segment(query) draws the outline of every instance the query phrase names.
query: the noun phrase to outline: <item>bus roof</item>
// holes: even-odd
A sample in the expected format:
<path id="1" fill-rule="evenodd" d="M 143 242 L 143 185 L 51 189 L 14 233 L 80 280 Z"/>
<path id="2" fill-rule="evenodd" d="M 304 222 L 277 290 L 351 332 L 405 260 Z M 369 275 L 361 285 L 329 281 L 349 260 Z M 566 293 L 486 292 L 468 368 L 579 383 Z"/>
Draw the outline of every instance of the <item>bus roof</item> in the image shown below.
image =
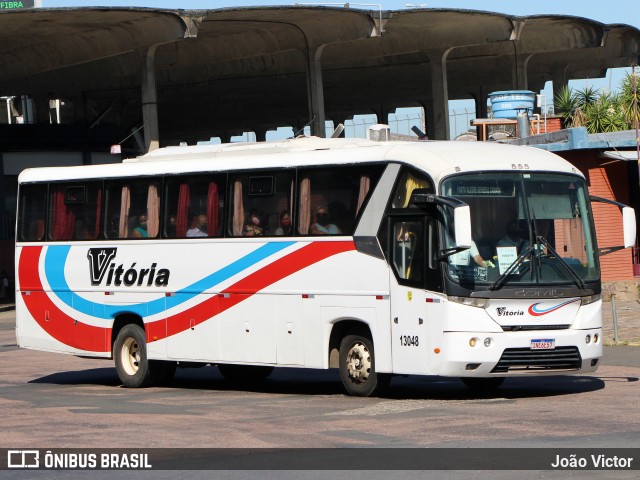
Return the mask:
<path id="1" fill-rule="evenodd" d="M 557 155 L 537 148 L 485 142 L 463 142 L 441 141 L 413 142 L 377 142 L 360 139 L 322 139 L 313 136 L 274 142 L 246 143 L 165 147 L 136 158 L 124 160 L 123 163 L 72 167 L 52 167 L 27 169 L 20 174 L 19 183 L 49 181 L 66 181 L 76 179 L 97 179 L 155 175 L 258 169 L 278 169 L 305 166 L 344 165 L 382 161 L 410 164 L 428 173 L 437 185 L 443 177 L 453 174 L 466 172 L 520 170 L 570 173 L 581 175 L 578 169 Z"/>

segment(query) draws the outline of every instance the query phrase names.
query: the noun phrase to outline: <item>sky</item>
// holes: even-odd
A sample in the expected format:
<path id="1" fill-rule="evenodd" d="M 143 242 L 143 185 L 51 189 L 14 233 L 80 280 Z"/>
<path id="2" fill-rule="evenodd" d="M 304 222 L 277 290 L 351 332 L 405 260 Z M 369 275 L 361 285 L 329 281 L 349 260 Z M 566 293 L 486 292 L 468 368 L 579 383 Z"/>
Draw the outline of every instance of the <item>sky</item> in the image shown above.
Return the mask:
<path id="1" fill-rule="evenodd" d="M 607 24 L 625 24 L 640 28 L 640 9 L 633 0 L 517 0 L 513 1 L 497 0 L 472 1 L 468 0 L 384 0 L 380 3 L 368 3 L 375 0 L 349 1 L 350 7 L 368 10 L 397 10 L 409 8 L 433 8 L 478 10 L 502 13 L 516 16 L 539 15 L 566 15 L 586 18 Z M 177 9 L 212 9 L 245 6 L 258 6 L 289 5 L 311 3 L 321 3 L 328 6 L 340 6 L 345 4 L 332 0 L 323 3 L 319 0 L 296 0 L 279 2 L 275 0 L 136 0 L 129 1 L 114 0 L 41 0 L 43 7 L 94 7 L 98 6 L 117 7 L 139 7 Z M 612 69 L 604 79 L 585 79 L 570 81 L 569 86 L 578 89 L 588 85 L 598 89 L 615 91 L 629 69 Z M 475 109 L 473 102 L 466 100 L 450 101 L 450 120 L 453 137 L 464 131 L 469 119 L 464 112 Z M 553 92 L 549 81 L 541 92 L 551 105 Z M 398 125 L 402 122 L 398 116 Z M 454 122 L 460 126 L 454 128 Z"/>

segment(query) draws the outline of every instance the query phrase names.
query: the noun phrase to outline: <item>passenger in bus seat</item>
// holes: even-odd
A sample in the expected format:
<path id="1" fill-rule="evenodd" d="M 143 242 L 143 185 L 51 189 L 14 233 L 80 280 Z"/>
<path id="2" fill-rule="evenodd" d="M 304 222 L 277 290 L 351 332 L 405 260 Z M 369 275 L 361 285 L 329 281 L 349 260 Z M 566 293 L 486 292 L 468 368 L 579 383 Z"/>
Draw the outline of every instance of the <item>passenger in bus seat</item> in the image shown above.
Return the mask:
<path id="1" fill-rule="evenodd" d="M 143 214 L 137 217 L 137 225 L 133 229 L 132 233 L 132 237 L 137 238 L 148 238 L 147 223 L 147 216 Z"/>
<path id="2" fill-rule="evenodd" d="M 316 208 L 316 223 L 312 224 L 310 229 L 310 233 L 316 235 L 336 235 L 341 233 L 340 229 L 334 224 L 330 222 L 330 218 L 328 208 L 322 205 Z"/>
<path id="3" fill-rule="evenodd" d="M 250 213 L 245 222 L 245 225 L 243 229 L 243 236 L 261 236 L 266 234 L 266 230 L 262 224 L 262 220 L 260 215 L 257 209 L 251 209 Z"/>
<path id="4" fill-rule="evenodd" d="M 176 214 L 171 214 L 168 219 L 167 225 L 166 228 L 166 236 L 170 238 L 175 238 L 177 235 L 177 219 Z"/>
<path id="5" fill-rule="evenodd" d="M 192 238 L 199 237 L 208 237 L 208 231 L 207 216 L 204 214 L 199 214 L 194 217 L 191 228 L 186 231 L 186 237 Z"/>
<path id="6" fill-rule="evenodd" d="M 275 231 L 275 235 L 280 236 L 288 236 L 292 235 L 292 226 L 291 217 L 288 211 L 285 210 L 280 213 L 280 223 L 279 227 Z"/>

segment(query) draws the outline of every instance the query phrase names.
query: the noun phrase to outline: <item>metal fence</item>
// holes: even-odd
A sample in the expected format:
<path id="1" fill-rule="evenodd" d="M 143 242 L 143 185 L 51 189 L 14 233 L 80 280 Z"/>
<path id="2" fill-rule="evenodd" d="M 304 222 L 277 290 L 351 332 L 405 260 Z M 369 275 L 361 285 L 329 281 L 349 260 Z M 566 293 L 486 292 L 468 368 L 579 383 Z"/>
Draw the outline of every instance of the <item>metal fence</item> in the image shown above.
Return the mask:
<path id="1" fill-rule="evenodd" d="M 415 126 L 424 132 L 426 130 L 424 117 L 420 114 L 390 114 L 388 123 L 391 133 L 415 136 L 411 129 Z M 454 139 L 460 135 L 470 131 L 475 134 L 475 128 L 470 127 L 470 121 L 476 117 L 475 109 L 465 109 L 452 109 L 449 114 L 450 124 L 450 138 Z M 349 138 L 366 138 L 367 134 L 368 128 L 378 122 L 375 115 L 364 115 L 345 121 L 345 136 Z"/>

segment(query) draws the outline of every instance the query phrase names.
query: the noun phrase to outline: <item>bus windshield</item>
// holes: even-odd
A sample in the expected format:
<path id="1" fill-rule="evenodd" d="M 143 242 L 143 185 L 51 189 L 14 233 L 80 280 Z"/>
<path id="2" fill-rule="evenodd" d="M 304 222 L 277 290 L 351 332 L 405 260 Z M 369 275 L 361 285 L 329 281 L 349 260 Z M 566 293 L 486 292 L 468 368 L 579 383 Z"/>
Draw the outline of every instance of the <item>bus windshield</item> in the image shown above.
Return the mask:
<path id="1" fill-rule="evenodd" d="M 447 257 L 447 272 L 450 279 L 463 285 L 483 285 L 496 290 L 508 285 L 526 285 L 573 284 L 583 289 L 585 282 L 595 281 L 600 277 L 592 215 L 589 207 L 587 187 L 582 178 L 566 174 L 510 172 L 506 173 L 466 174 L 448 178 L 442 184 L 443 195 L 457 198 L 470 205 L 473 241 L 471 248 Z M 445 244 L 450 242 L 451 235 L 446 233 Z M 449 218 L 445 231 L 452 230 Z"/>

